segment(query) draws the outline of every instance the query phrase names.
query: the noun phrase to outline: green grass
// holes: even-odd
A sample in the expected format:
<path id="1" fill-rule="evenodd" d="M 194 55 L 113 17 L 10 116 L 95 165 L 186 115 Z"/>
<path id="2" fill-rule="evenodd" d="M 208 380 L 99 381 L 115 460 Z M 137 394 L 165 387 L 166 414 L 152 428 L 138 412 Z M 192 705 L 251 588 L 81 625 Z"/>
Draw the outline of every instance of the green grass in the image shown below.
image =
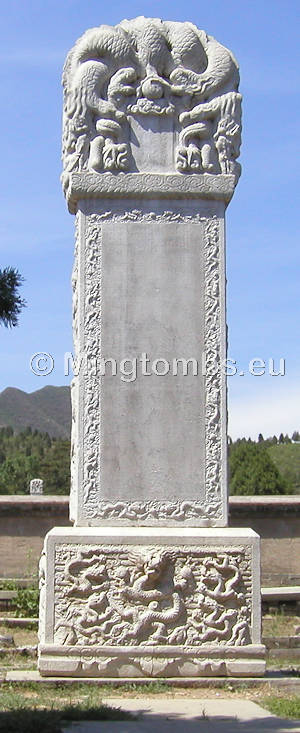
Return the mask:
<path id="1" fill-rule="evenodd" d="M 0 590 L 13 590 L 17 593 L 16 597 L 13 601 L 14 614 L 16 617 L 31 618 L 37 618 L 39 614 L 39 595 L 38 582 L 36 578 L 32 578 L 32 584 L 24 588 L 20 587 L 15 580 L 12 579 L 8 580 L 2 579 L 0 586 Z"/>
<path id="2" fill-rule="evenodd" d="M 36 733 L 41 730 L 45 733 L 60 733 L 62 726 L 71 721 L 90 720 L 98 721 L 113 720 L 134 720 L 137 718 L 129 712 L 103 705 L 102 700 L 103 692 L 97 688 L 89 688 L 78 685 L 77 689 L 64 687 L 63 685 L 52 687 L 42 686 L 32 683 L 25 685 L 11 684 L 7 683 L 1 687 L 0 696 L 0 731 L 4 733 Z"/>
<path id="3" fill-rule="evenodd" d="M 286 478 L 291 486 L 291 491 L 296 494 L 300 493 L 300 444 L 286 443 L 288 444 L 280 444 L 274 445 L 268 448 L 268 454 L 284 478 Z"/>
<path id="4" fill-rule="evenodd" d="M 285 718 L 300 719 L 300 696 L 295 695 L 287 697 L 283 697 L 276 695 L 269 695 L 260 699 L 259 703 L 265 708 L 275 715 Z"/>
<path id="5" fill-rule="evenodd" d="M 37 587 L 33 587 L 29 588 L 18 588 L 17 592 L 17 596 L 14 602 L 15 608 L 15 613 L 16 617 L 30 618 L 34 618 L 38 617 L 39 613 L 39 591 Z"/>

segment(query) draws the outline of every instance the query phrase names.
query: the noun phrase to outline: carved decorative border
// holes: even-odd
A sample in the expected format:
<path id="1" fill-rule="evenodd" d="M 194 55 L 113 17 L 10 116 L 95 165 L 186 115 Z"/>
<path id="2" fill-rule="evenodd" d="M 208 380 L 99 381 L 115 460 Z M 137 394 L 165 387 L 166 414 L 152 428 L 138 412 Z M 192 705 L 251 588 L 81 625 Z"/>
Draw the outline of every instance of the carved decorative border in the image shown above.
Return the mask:
<path id="1" fill-rule="evenodd" d="M 78 415 L 79 387 L 78 378 L 73 377 L 71 384 L 71 404 L 72 412 L 71 435 L 71 455 L 70 470 L 71 476 L 70 499 L 70 515 L 72 518 L 76 511 L 76 506 L 78 498 L 78 480 L 79 462 L 78 439 Z M 79 214 L 77 214 L 75 221 L 75 236 L 74 259 L 72 273 L 72 314 L 73 336 L 73 345 L 75 361 L 78 359 L 80 351 L 79 314 L 80 301 L 79 294 L 79 263 L 80 241 L 80 233 Z"/>
<path id="2" fill-rule="evenodd" d="M 146 523 L 150 521 L 155 524 L 159 521 L 167 521 L 174 520 L 178 522 L 202 518 L 208 524 L 214 521 L 217 515 L 219 517 L 217 502 L 211 502 L 207 511 L 203 508 L 203 502 L 190 500 L 164 501 L 155 500 L 143 501 L 132 501 L 128 502 L 124 501 L 108 502 L 107 500 L 98 502 L 98 510 L 95 512 L 88 512 L 87 516 L 94 518 L 98 517 L 102 520 L 112 520 L 117 519 L 125 522 L 132 521 Z"/>
<path id="3" fill-rule="evenodd" d="M 63 674 L 78 678 L 95 677 L 110 681 L 112 677 L 118 679 L 123 675 L 129 677 L 129 670 L 132 681 L 142 676 L 144 680 L 171 678 L 225 677 L 240 676 L 241 672 L 241 663 L 247 663 L 248 676 L 258 677 L 265 675 L 264 647 L 249 645 L 245 655 L 245 646 L 241 655 L 229 655 L 224 647 L 211 653 L 208 649 L 205 656 L 197 652 L 188 656 L 183 654 L 170 656 L 160 654 L 157 650 L 146 653 L 142 656 L 135 656 L 118 650 L 118 654 L 110 654 L 109 656 L 102 651 L 83 648 L 84 655 L 79 653 L 76 647 L 69 647 L 67 657 L 64 649 L 56 646 L 52 649 L 49 645 L 45 648 L 40 647 L 39 666 L 41 673 L 45 679 L 54 675 L 60 676 Z"/>
<path id="4" fill-rule="evenodd" d="M 91 513 L 87 509 L 94 505 L 93 516 L 97 517 L 97 507 L 99 500 L 100 471 L 102 430 L 101 425 L 100 393 L 101 385 L 97 369 L 93 370 L 90 360 L 85 362 L 81 377 L 80 391 L 82 396 L 82 418 L 83 422 L 81 439 L 82 481 L 82 492 L 83 506 L 87 517 Z M 87 217 L 84 239 L 85 243 L 83 250 L 84 261 L 83 265 L 85 273 L 84 279 L 85 285 L 83 323 L 83 354 L 88 356 L 88 349 L 92 349 L 92 354 L 101 354 L 102 308 L 102 231 L 96 216 Z"/>
<path id="5" fill-rule="evenodd" d="M 120 173 L 116 175 L 109 173 L 100 174 L 84 171 L 78 173 L 64 174 L 67 200 L 70 213 L 76 213 L 78 202 L 84 199 L 141 198 L 151 199 L 170 198 L 186 198 L 222 200 L 228 203 L 233 195 L 236 182 L 234 174 L 215 174 L 149 173 Z"/>
<path id="6" fill-rule="evenodd" d="M 198 213 L 192 214 L 189 209 L 181 206 L 181 212 L 166 210 L 160 213 L 132 208 L 124 211 L 124 207 L 118 207 L 114 206 L 113 210 L 108 210 L 100 214 L 90 216 L 96 216 L 99 223 L 106 221 L 131 222 L 144 222 L 148 223 L 153 222 L 168 222 L 185 223 L 189 222 L 198 223 L 205 223 L 206 219 L 204 216 Z"/>
<path id="7" fill-rule="evenodd" d="M 205 269 L 205 343 L 206 365 L 205 388 L 205 474 L 206 499 L 208 508 L 217 506 L 215 513 L 215 518 L 219 518 L 222 514 L 222 498 L 221 494 L 222 478 L 222 449 L 221 402 L 222 388 L 221 357 L 220 353 L 221 343 L 220 302 L 220 239 L 219 222 L 215 219 L 211 219 L 206 222 L 204 234 Z"/>
<path id="8" fill-rule="evenodd" d="M 167 522 L 200 521 L 205 525 L 221 523 L 223 518 L 221 483 L 222 479 L 222 432 L 220 416 L 220 409 L 222 390 L 222 378 L 220 364 L 221 329 L 220 320 L 220 221 L 215 217 L 208 219 L 198 214 L 193 215 L 188 211 L 179 212 L 167 210 L 159 214 L 135 209 L 124 211 L 119 209 L 98 214 L 90 214 L 86 218 L 84 266 L 85 270 L 84 319 L 84 350 L 89 342 L 92 346 L 93 353 L 101 353 L 101 249 L 102 245 L 101 222 L 106 221 L 167 221 L 204 223 L 205 319 L 206 374 L 205 381 L 205 439 L 206 493 L 205 502 L 188 500 L 166 501 L 101 501 L 99 496 L 100 484 L 101 436 L 100 379 L 91 369 L 82 373 L 80 390 L 84 402 L 81 406 L 83 431 L 80 450 L 83 463 L 82 493 L 83 501 L 82 513 L 79 519 L 107 522 L 115 520 L 125 523 L 129 520 L 149 524 L 159 521 Z"/>

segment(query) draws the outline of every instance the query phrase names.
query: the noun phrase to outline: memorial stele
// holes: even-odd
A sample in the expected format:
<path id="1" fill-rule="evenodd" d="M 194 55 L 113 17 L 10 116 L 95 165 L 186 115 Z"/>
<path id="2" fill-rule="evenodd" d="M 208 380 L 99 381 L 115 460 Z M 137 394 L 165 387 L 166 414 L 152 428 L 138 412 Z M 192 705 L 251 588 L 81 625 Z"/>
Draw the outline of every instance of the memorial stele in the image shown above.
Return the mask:
<path id="1" fill-rule="evenodd" d="M 238 67 L 232 52 L 190 22 L 170 22 L 141 17 L 112 26 L 102 25 L 87 31 L 74 45 L 64 66 L 63 187 L 70 212 L 76 215 L 76 239 L 73 284 L 74 357 L 77 367 L 72 384 L 71 527 L 55 528 L 47 535 L 40 565 L 40 590 L 39 671 L 46 676 L 121 678 L 179 678 L 262 675 L 265 669 L 264 648 L 261 644 L 259 538 L 253 530 L 227 528 L 227 420 L 225 368 L 226 348 L 224 233 L 225 212 L 240 174 L 241 97 L 238 91 Z"/>

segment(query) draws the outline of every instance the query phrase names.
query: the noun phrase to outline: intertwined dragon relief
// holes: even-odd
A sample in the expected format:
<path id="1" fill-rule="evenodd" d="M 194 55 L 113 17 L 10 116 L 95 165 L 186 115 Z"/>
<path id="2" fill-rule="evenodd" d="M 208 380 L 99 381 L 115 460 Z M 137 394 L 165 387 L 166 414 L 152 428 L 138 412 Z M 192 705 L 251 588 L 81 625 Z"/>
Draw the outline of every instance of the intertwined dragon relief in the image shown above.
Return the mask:
<path id="1" fill-rule="evenodd" d="M 54 644 L 106 646 L 164 645 L 193 647 L 206 644 L 244 645 L 250 643 L 251 583 L 251 563 L 250 548 L 208 548 L 196 550 L 188 547 L 170 548 L 141 547 L 85 546 L 80 549 L 74 545 L 63 545 L 56 549 L 55 604 L 55 619 Z"/>
<path id="2" fill-rule="evenodd" d="M 70 173 L 79 171 L 122 172 L 137 170 L 130 144 L 130 119 L 151 116 L 172 118 L 178 143 L 173 167 L 182 173 L 213 173 L 232 174 L 238 179 L 241 166 L 235 161 L 239 155 L 241 127 L 241 96 L 238 92 L 239 77 L 237 64 L 230 51 L 190 22 L 171 22 L 140 17 L 133 20 L 125 20 L 115 27 L 104 25 L 88 30 L 77 42 L 68 55 L 64 70 L 63 186 L 67 191 Z"/>

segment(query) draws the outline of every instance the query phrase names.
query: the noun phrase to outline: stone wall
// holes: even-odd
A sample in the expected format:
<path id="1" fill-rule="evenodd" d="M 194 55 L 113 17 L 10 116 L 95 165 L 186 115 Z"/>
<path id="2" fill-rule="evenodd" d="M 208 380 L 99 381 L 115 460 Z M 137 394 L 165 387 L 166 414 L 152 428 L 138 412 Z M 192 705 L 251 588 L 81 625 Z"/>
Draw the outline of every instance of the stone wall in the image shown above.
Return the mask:
<path id="1" fill-rule="evenodd" d="M 53 496 L 8 496 L 2 495 L 0 499 L 0 577 L 25 578 L 36 573 L 45 535 L 52 527 L 71 525 L 68 518 L 69 508 L 69 497 Z"/>
<path id="2" fill-rule="evenodd" d="M 275 585 L 300 585 L 300 496 L 282 496 L 244 497 L 230 497 L 230 514 L 229 525 L 233 527 L 252 527 L 261 537 L 261 550 L 262 584 L 266 586 Z"/>
<path id="3" fill-rule="evenodd" d="M 281 496 L 279 497 L 231 497 L 229 503 L 230 515 L 229 526 L 234 527 L 250 527 L 261 535 L 262 585 L 279 585 L 300 584 L 300 496 Z M 28 577 L 36 570 L 45 535 L 53 526 L 71 526 L 68 516 L 69 497 L 46 496 L 0 496 L 0 577 Z"/>

